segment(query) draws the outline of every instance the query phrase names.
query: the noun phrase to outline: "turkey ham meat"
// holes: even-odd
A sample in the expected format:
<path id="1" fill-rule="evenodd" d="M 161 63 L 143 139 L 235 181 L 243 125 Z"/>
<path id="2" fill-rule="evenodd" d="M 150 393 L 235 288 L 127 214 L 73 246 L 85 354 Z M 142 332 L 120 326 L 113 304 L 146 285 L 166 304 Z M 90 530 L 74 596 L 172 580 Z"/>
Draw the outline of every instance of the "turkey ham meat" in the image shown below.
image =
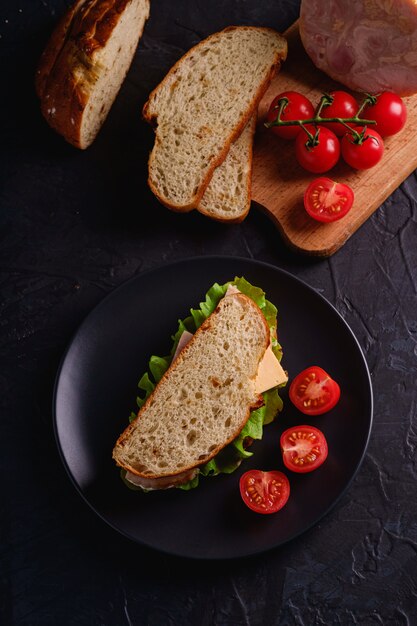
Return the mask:
<path id="1" fill-rule="evenodd" d="M 306 51 L 316 66 L 331 77 L 353 90 L 371 93 L 378 93 L 384 91 L 393 91 L 402 96 L 410 95 L 417 92 L 417 0 L 302 0 L 300 15 L 300 35 Z"/>

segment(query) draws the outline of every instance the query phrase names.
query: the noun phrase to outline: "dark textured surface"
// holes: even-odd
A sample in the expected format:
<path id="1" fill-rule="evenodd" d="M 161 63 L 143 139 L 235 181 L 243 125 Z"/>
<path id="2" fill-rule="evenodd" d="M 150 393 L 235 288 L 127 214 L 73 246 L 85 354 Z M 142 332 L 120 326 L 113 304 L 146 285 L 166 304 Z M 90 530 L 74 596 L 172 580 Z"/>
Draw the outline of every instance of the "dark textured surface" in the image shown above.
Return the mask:
<path id="1" fill-rule="evenodd" d="M 321 625 L 334 624 L 417 624 L 417 424 L 417 245 L 417 181 L 413 174 L 332 259 L 320 261 L 297 257 L 287 252 L 267 218 L 253 208 L 244 224 L 229 227 L 211 223 L 198 214 L 176 215 L 159 206 L 145 187 L 145 164 L 153 133 L 140 120 L 140 109 L 150 90 L 184 51 L 208 34 L 232 23 L 266 25 L 284 29 L 297 16 L 298 4 L 295 0 L 263 2 L 252 0 L 205 1 L 153 0 L 152 16 L 130 72 L 107 121 L 95 144 L 85 153 L 77 152 L 52 133 L 40 116 L 33 90 L 33 73 L 41 48 L 67 2 L 63 0 L 2 0 L 0 21 L 3 87 L 8 89 L 2 99 L 4 164 L 2 171 L 1 230 L 1 390 L 0 622 L 7 625 L 104 624 L 204 624 Z M 51 427 L 51 397 L 55 373 L 65 347 L 82 319 L 110 290 L 141 271 L 181 258 L 209 254 L 234 254 L 264 260 L 292 271 L 326 296 L 346 318 L 364 349 L 372 375 L 375 395 L 374 427 L 366 460 L 348 493 L 319 525 L 284 548 L 244 561 L 208 565 L 171 558 L 140 548 L 114 533 L 86 507 L 70 484 L 58 458 Z"/>

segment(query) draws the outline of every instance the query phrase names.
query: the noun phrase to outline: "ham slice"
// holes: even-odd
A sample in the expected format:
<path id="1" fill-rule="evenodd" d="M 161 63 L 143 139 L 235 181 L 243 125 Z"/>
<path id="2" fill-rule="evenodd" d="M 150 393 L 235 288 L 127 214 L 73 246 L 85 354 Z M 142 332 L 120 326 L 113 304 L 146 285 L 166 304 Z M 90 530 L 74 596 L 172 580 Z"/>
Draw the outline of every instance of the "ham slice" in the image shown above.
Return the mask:
<path id="1" fill-rule="evenodd" d="M 404 96 L 417 93 L 417 3 L 413 0 L 302 0 L 300 15 L 300 35 L 306 51 L 316 66 L 331 77 L 353 90 L 372 93 L 392 91 Z"/>
<path id="2" fill-rule="evenodd" d="M 189 342 L 193 336 L 193 334 L 188 331 L 184 331 L 181 336 L 178 343 L 176 350 L 172 359 L 172 363 L 174 362 L 182 350 Z"/>
<path id="3" fill-rule="evenodd" d="M 167 489 L 186 483 L 194 478 L 200 470 L 194 468 L 178 474 L 171 476 L 159 478 L 149 478 L 137 475 L 130 471 L 126 471 L 125 479 L 134 485 L 146 490 Z"/>

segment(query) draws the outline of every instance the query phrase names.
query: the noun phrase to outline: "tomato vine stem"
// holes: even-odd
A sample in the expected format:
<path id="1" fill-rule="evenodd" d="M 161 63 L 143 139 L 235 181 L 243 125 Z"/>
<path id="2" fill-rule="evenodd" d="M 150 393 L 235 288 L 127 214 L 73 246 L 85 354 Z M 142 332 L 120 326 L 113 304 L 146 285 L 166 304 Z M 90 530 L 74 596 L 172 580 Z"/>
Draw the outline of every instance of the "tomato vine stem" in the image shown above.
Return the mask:
<path id="1" fill-rule="evenodd" d="M 351 128 L 350 124 L 366 127 L 366 126 L 376 124 L 375 120 L 369 120 L 360 118 L 359 116 L 367 105 L 371 100 L 372 96 L 368 95 L 357 112 L 356 116 L 348 118 L 335 117 L 323 118 L 321 115 L 323 108 L 331 104 L 332 100 L 331 96 L 324 94 L 321 99 L 315 113 L 314 117 L 308 119 L 283 121 L 281 117 L 289 101 L 286 97 L 280 99 L 274 108 L 277 110 L 277 117 L 275 121 L 265 122 L 264 124 L 267 129 L 276 126 L 300 126 L 308 135 L 310 145 L 315 145 L 318 141 L 318 131 L 313 135 L 306 127 L 306 125 L 323 125 L 327 123 L 339 123 L 345 126 L 353 136 L 356 141 L 360 142 L 363 138 L 363 134 Z"/>

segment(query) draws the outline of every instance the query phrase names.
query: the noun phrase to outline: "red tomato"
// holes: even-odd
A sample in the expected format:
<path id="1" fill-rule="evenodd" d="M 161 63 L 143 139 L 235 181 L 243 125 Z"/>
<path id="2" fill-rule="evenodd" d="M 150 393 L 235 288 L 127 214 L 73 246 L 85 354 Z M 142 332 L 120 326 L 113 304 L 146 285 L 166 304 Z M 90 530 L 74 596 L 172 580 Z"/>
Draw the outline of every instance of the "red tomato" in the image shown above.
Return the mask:
<path id="1" fill-rule="evenodd" d="M 323 173 L 331 169 L 338 162 L 340 155 L 340 144 L 338 139 L 334 133 L 325 127 L 318 127 L 318 144 L 311 147 L 309 138 L 305 132 L 301 132 L 297 137 L 295 143 L 296 157 L 300 165 L 305 169 L 313 173 Z"/>
<path id="2" fill-rule="evenodd" d="M 300 93 L 291 91 L 281 93 L 275 97 L 270 106 L 267 116 L 267 122 L 276 121 L 278 114 L 279 108 L 278 101 L 283 98 L 288 98 L 288 103 L 285 107 L 281 116 L 282 121 L 302 120 L 309 119 L 314 117 L 314 108 L 310 100 Z M 283 127 L 273 126 L 270 130 L 280 137 L 287 139 L 293 139 L 300 133 L 301 126 L 291 126 Z"/>
<path id="3" fill-rule="evenodd" d="M 384 151 L 384 144 L 382 138 L 374 128 L 365 130 L 363 138 L 359 141 L 349 130 L 342 139 L 341 146 L 342 158 L 352 167 L 359 170 L 371 168 L 377 164 L 382 158 Z M 362 133 L 363 129 L 359 127 L 354 127 L 357 132 Z"/>
<path id="4" fill-rule="evenodd" d="M 397 94 L 390 92 L 384 92 L 375 97 L 375 104 L 370 104 L 366 106 L 361 115 L 365 119 L 376 120 L 375 128 L 382 137 L 397 134 L 404 126 L 407 119 L 407 111 L 404 102 Z M 371 127 L 373 131 L 374 126 Z"/>
<path id="5" fill-rule="evenodd" d="M 288 478 L 281 471 L 271 471 L 249 470 L 241 476 L 239 485 L 242 498 L 246 505 L 252 510 L 258 513 L 267 514 L 276 512 L 282 508 L 286 503 L 290 494 L 290 486 Z"/>
<path id="6" fill-rule="evenodd" d="M 347 214 L 353 205 L 354 197 L 353 190 L 346 184 L 336 182 L 326 177 L 320 177 L 311 182 L 307 188 L 304 195 L 304 205 L 307 212 L 311 217 L 321 222 L 332 222 L 338 220 Z"/>
<path id="7" fill-rule="evenodd" d="M 359 109 L 358 104 L 353 96 L 346 92 L 342 91 L 332 91 L 329 95 L 333 100 L 331 104 L 322 108 L 321 117 L 326 118 L 350 118 L 355 117 Z M 326 123 L 326 127 L 328 128 L 338 136 L 343 136 L 346 132 L 346 126 L 340 123 L 333 122 L 331 123 Z"/>
<path id="8" fill-rule="evenodd" d="M 286 467 L 291 470 L 298 473 L 305 473 L 310 472 L 318 468 L 326 459 L 328 455 L 328 449 L 327 442 L 323 433 L 318 429 L 314 427 L 306 425 L 302 425 L 287 429 L 281 436 L 280 443 L 283 456 L 283 461 Z"/>
<path id="9" fill-rule="evenodd" d="M 332 409 L 337 403 L 340 397 L 340 388 L 337 382 L 332 379 L 323 369 L 317 366 L 311 366 L 304 370 L 295 377 L 291 383 L 289 391 L 289 398 L 299 411 L 308 415 L 320 415 Z"/>

